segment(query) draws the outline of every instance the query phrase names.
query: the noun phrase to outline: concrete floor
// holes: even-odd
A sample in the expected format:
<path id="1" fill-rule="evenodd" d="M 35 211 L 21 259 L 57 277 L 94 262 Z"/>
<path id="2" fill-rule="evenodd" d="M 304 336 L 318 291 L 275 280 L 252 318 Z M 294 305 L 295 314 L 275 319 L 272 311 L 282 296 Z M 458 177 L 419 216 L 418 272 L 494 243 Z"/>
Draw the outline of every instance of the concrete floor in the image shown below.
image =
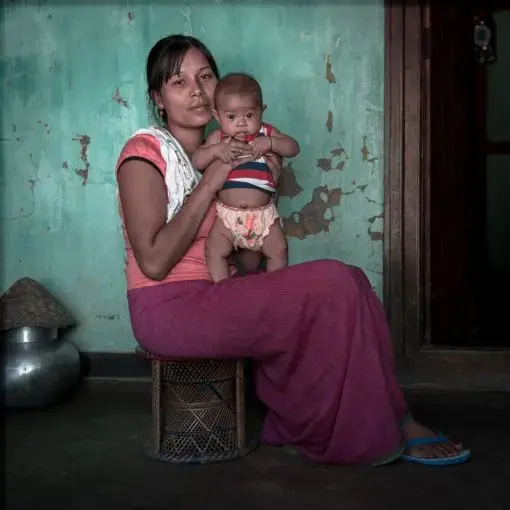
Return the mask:
<path id="1" fill-rule="evenodd" d="M 150 419 L 150 389 L 146 383 L 90 381 L 83 384 L 68 402 L 44 410 L 24 412 L 9 412 L 7 416 L 6 479 L 7 509 L 98 510 L 157 510 L 274 509 L 346 510 L 455 509 L 497 510 L 510 509 L 510 477 L 504 477 L 504 465 L 510 466 L 510 395 L 494 394 L 471 395 L 433 394 L 409 395 L 415 416 L 456 438 L 460 438 L 473 450 L 473 461 L 461 466 L 435 469 L 400 462 L 386 467 L 332 466 L 314 465 L 279 448 L 263 447 L 244 459 L 212 465 L 171 465 L 150 460 L 143 454 L 143 443 L 147 435 Z M 260 413 L 255 411 L 251 421 L 260 422 Z"/>

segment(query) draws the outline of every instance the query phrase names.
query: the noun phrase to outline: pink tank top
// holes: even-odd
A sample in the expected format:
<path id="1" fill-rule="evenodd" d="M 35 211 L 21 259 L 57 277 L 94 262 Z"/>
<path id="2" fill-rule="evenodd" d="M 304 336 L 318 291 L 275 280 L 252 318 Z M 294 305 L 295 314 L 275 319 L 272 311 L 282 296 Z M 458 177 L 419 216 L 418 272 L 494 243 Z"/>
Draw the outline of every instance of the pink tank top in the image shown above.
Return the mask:
<path id="1" fill-rule="evenodd" d="M 170 282 L 188 280 L 210 280 L 210 278 L 205 259 L 205 242 L 215 220 L 216 215 L 215 204 L 212 204 L 192 244 L 180 261 L 176 264 L 162 281 L 151 280 L 141 270 L 136 260 L 126 231 L 122 207 L 119 199 L 119 210 L 125 246 L 125 273 L 128 290 L 148 286 L 152 286 Z M 152 164 L 162 175 L 162 186 L 166 186 L 164 180 L 166 173 L 166 164 L 162 154 L 160 142 L 156 137 L 146 134 L 139 134 L 128 140 L 121 152 L 116 167 L 116 175 L 121 165 L 128 159 L 142 159 Z"/>

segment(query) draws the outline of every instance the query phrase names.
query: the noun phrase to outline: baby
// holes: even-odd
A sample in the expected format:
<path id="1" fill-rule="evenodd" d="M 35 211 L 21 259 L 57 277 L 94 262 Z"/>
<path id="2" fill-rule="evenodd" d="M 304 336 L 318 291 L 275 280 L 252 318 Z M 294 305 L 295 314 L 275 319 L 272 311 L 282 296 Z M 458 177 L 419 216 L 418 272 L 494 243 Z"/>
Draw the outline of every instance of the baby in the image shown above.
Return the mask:
<path id="1" fill-rule="evenodd" d="M 270 152 L 285 158 L 295 157 L 300 151 L 298 143 L 292 138 L 279 132 L 275 127 L 262 122 L 262 115 L 267 106 L 263 104 L 261 88 L 258 82 L 247 74 L 232 73 L 219 80 L 215 90 L 215 107 L 212 112 L 221 127 L 211 133 L 205 142 L 194 154 L 192 160 L 197 169 L 204 170 L 216 159 L 234 166 L 218 196 L 216 205 L 217 217 L 206 244 L 206 258 L 211 278 L 216 282 L 229 277 L 228 259 L 233 250 L 244 249 L 259 253 L 260 264 L 260 251 L 267 257 L 267 271 L 273 271 L 287 266 L 287 244 L 275 201 L 278 178 L 270 170 L 263 157 Z M 243 157 L 229 143 L 232 139 L 248 142 L 251 154 Z"/>

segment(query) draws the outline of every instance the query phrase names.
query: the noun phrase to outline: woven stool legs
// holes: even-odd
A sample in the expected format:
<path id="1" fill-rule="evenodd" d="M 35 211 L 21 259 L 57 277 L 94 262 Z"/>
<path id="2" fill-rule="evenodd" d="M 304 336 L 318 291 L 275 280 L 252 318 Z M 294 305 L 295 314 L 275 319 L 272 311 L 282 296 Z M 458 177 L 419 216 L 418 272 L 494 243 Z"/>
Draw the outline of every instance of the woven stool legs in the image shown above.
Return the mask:
<path id="1" fill-rule="evenodd" d="M 245 431 L 244 370 L 244 362 L 240 360 L 165 360 L 152 357 L 144 355 L 152 359 L 152 431 L 148 454 L 153 458 L 164 461 L 178 463 L 205 463 L 232 460 L 248 454 L 255 448 L 256 444 L 247 445 Z"/>

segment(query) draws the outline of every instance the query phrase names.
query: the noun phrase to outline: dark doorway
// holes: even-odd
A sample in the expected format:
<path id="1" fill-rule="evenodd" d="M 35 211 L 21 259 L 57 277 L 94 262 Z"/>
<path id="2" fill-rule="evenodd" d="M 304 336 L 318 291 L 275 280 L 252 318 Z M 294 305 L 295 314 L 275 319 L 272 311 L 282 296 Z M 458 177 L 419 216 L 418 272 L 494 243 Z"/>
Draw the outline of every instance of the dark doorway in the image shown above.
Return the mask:
<path id="1" fill-rule="evenodd" d="M 509 325 L 510 307 L 510 108 L 510 11 L 498 9 L 472 10 L 465 8 L 433 7 L 428 9 L 424 24 L 424 78 L 423 99 L 428 107 L 424 118 L 423 135 L 426 139 L 423 154 L 429 168 L 428 187 L 428 215 L 425 236 L 428 240 L 430 305 L 428 309 L 429 340 L 432 345 L 475 347 L 510 346 Z M 480 34 L 485 26 L 498 38 L 490 40 L 486 50 L 481 50 L 475 43 L 475 26 Z"/>
<path id="2" fill-rule="evenodd" d="M 500 256 L 509 230 L 499 224 L 500 237 L 490 216 L 508 220 L 510 193 L 500 179 L 495 185 L 490 159 L 493 155 L 506 157 L 507 138 L 490 139 L 491 97 L 501 95 L 492 89 L 494 83 L 492 75 L 501 61 L 503 70 L 509 69 L 508 60 L 509 45 L 499 32 L 497 63 L 481 64 L 475 61 L 473 12 L 467 8 L 432 7 L 429 3 L 407 0 L 397 3 L 386 0 L 385 79 L 385 158 L 384 301 L 393 336 L 399 375 L 403 384 L 418 388 L 508 390 L 510 359 L 510 341 L 506 326 L 510 313 L 507 280 L 510 268 L 505 262 L 495 276 L 490 273 L 488 237 L 493 236 L 499 240 L 491 245 Z M 498 122 L 508 129 L 510 122 L 507 104 L 495 106 Z M 509 167 L 500 162 L 497 173 L 508 177 Z M 507 81 L 503 86 L 503 99 L 509 98 Z M 497 214 L 493 213 L 495 204 L 500 204 Z M 497 199 L 489 187 L 498 191 Z"/>

